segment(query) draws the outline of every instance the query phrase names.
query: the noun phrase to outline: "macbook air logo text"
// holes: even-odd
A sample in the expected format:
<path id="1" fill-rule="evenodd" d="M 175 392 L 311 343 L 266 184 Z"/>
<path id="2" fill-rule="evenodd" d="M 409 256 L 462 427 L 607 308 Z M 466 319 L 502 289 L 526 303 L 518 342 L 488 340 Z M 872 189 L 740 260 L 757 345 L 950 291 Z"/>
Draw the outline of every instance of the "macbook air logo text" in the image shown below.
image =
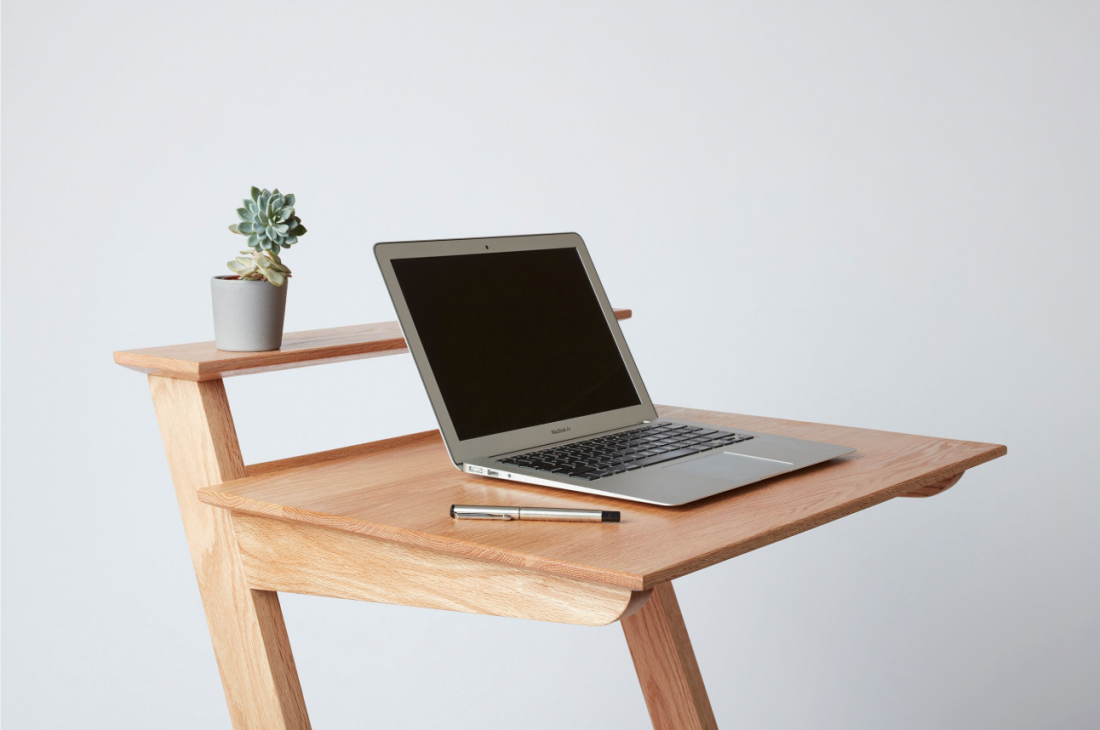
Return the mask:
<path id="1" fill-rule="evenodd" d="M 551 434 L 558 434 L 571 431 L 571 427 L 569 426 L 556 429 L 552 429 Z"/>

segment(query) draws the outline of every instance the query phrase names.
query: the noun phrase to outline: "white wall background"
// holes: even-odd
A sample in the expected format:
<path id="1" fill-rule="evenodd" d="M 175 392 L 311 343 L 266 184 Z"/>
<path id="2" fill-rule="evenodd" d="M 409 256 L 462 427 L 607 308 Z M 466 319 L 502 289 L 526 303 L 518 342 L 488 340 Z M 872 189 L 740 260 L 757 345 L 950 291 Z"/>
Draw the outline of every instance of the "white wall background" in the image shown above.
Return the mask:
<path id="1" fill-rule="evenodd" d="M 227 728 L 228 717 L 144 378 L 112 365 L 111 350 L 212 338 L 208 283 L 240 243 L 225 230 L 251 183 L 296 193 L 309 234 L 286 258 L 297 274 L 290 292 L 288 330 L 393 319 L 369 246 L 385 240 L 578 230 L 586 239 L 613 302 L 637 313 L 624 329 L 657 402 L 1008 444 L 1009 457 L 977 469 L 942 498 L 889 503 L 678 581 L 680 599 L 719 722 L 726 728 L 1086 728 L 1100 717 L 1099 385 L 1100 7 L 1094 2 L 425 3 L 5 2 L 3 13 L 3 724 L 15 728 Z M 283 607 L 315 728 L 643 728 L 645 709 L 620 628 L 588 629 L 286 595 Z M 246 461 L 265 460 L 433 427 L 432 416 L 410 360 L 400 356 L 228 381 Z"/>

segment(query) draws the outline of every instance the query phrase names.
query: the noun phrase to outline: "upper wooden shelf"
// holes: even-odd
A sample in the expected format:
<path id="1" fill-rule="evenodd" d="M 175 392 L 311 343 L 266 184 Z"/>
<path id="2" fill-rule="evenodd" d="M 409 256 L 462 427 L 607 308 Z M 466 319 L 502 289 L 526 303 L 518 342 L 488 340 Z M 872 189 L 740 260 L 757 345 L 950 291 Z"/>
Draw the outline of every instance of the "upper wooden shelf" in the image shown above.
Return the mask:
<path id="1" fill-rule="evenodd" d="M 227 377 L 341 361 L 396 354 L 407 352 L 407 346 L 397 321 L 286 333 L 280 350 L 260 352 L 231 352 L 218 350 L 213 341 L 114 352 L 115 363 L 148 374 L 197 381 L 213 380 Z M 620 320 L 631 318 L 632 312 L 628 309 L 614 309 L 616 318 Z"/>
<path id="2" fill-rule="evenodd" d="M 932 494 L 950 485 L 961 472 L 1007 453 L 1005 446 L 679 408 L 657 407 L 662 416 L 852 446 L 857 453 L 674 509 L 468 475 L 455 470 L 436 431 L 248 467 L 246 478 L 200 489 L 201 501 L 232 510 L 318 526 L 524 568 L 642 590 L 899 496 Z M 622 510 L 621 523 L 592 524 L 532 522 L 454 521 L 449 515 L 450 504 L 482 504 L 603 508 Z"/>

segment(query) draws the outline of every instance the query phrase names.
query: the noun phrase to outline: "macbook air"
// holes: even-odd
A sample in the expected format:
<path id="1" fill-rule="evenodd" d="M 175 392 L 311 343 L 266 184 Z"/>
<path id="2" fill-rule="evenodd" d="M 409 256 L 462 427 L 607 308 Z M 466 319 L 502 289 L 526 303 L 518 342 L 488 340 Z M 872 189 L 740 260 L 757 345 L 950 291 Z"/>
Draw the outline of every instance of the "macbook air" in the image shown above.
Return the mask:
<path id="1" fill-rule="evenodd" d="M 851 448 L 757 432 L 658 417 L 582 238 L 574 233 L 471 239 L 378 243 L 374 250 L 401 326 L 435 412 L 451 460 L 457 469 L 480 476 L 668 506 L 680 505 L 852 453 Z"/>

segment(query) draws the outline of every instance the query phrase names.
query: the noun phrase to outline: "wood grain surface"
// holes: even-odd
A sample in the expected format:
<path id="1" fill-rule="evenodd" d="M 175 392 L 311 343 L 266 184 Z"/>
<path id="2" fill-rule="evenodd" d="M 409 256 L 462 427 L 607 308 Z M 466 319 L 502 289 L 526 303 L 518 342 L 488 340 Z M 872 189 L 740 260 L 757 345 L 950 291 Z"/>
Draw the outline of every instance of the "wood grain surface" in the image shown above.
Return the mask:
<path id="1" fill-rule="evenodd" d="M 397 321 L 322 329 L 284 334 L 282 346 L 280 350 L 260 352 L 233 352 L 217 350 L 213 341 L 120 351 L 114 352 L 114 361 L 119 365 L 148 374 L 195 381 L 215 380 L 227 377 L 402 353 L 407 352 L 407 346 Z M 622 320 L 630 318 L 633 313 L 628 309 L 614 309 L 616 318 Z"/>
<path id="2" fill-rule="evenodd" d="M 961 480 L 963 473 L 960 473 L 939 481 L 924 486 L 909 492 L 899 495 L 900 497 L 923 498 L 939 495 L 956 484 Z"/>
<path id="3" fill-rule="evenodd" d="M 649 601 L 637 612 L 622 620 L 622 626 L 643 692 L 654 730 L 714 730 L 718 728 L 673 587 L 671 581 L 653 588 Z"/>
<path id="4" fill-rule="evenodd" d="M 308 730 L 310 725 L 276 592 L 251 589 L 241 561 L 229 513 L 200 502 L 195 494 L 199 488 L 244 476 L 245 470 L 222 381 L 202 383 L 151 376 L 149 381 L 211 637 L 233 726 L 237 730 Z"/>
<path id="5" fill-rule="evenodd" d="M 645 603 L 649 593 L 603 583 L 596 583 L 484 561 L 321 527 L 238 513 L 232 517 L 242 559 L 251 586 L 256 589 L 288 592 L 581 625 L 607 625 L 635 611 Z"/>
<path id="6" fill-rule="evenodd" d="M 214 506 L 295 522 L 316 525 L 522 568 L 643 590 L 946 479 L 1006 453 L 1005 446 L 680 408 L 658 407 L 663 416 L 845 445 L 858 450 L 849 456 L 680 507 L 669 508 L 465 475 L 452 466 L 437 432 L 422 433 L 383 442 L 252 467 L 247 478 L 200 490 L 200 499 Z M 449 505 L 457 503 L 617 509 L 622 512 L 622 523 L 570 523 L 456 521 L 449 517 Z"/>

